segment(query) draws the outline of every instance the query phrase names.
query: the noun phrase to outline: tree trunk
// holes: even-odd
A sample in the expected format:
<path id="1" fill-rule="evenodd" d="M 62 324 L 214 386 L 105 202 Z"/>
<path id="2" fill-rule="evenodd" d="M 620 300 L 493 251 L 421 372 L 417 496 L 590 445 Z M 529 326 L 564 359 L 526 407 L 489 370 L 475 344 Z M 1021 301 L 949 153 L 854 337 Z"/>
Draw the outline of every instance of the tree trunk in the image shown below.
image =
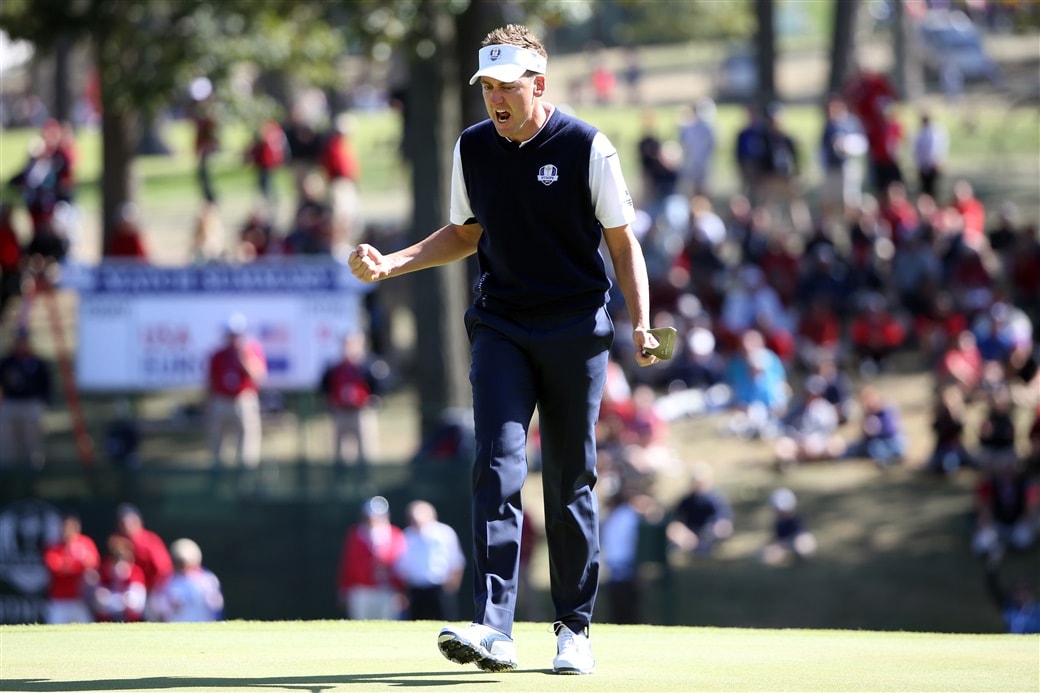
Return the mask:
<path id="1" fill-rule="evenodd" d="M 118 80 L 121 72 L 118 63 L 108 64 L 104 56 L 110 52 L 98 49 L 97 54 L 102 110 L 101 118 L 102 156 L 101 189 L 102 197 L 102 228 L 100 256 L 104 256 L 104 250 L 118 219 L 118 212 L 121 205 L 134 199 L 133 176 L 134 155 L 140 136 L 139 118 L 137 113 L 125 107 L 113 98 L 114 80 Z"/>
<path id="2" fill-rule="evenodd" d="M 74 44 L 71 37 L 67 34 L 63 34 L 56 40 L 54 56 L 55 65 L 54 78 L 54 118 L 62 122 L 71 122 L 73 113 L 73 104 L 70 71 L 70 58 Z"/>
<path id="3" fill-rule="evenodd" d="M 859 0 L 845 0 L 835 4 L 830 57 L 830 72 L 828 82 L 828 93 L 840 93 L 850 69 L 855 50 L 855 31 Z"/>
<path id="4" fill-rule="evenodd" d="M 477 68 L 477 55 L 481 42 L 489 31 L 505 23 L 501 6 L 491 2 L 472 2 L 463 12 L 456 16 L 456 27 L 457 41 L 455 42 L 457 71 L 456 76 L 457 82 L 461 87 L 461 107 L 463 127 L 467 127 L 488 118 L 479 87 L 468 85 L 470 78 Z"/>
<path id="5" fill-rule="evenodd" d="M 775 83 L 775 65 L 776 61 L 774 11 L 774 0 L 755 0 L 755 10 L 757 22 L 757 52 L 756 56 L 759 78 L 759 86 L 758 105 L 763 107 L 777 98 Z"/>
<path id="6" fill-rule="evenodd" d="M 455 43 L 453 21 L 436 0 L 422 0 L 411 51 L 411 76 L 406 108 L 422 107 L 423 112 L 404 119 L 411 129 L 411 141 L 425 144 L 414 147 L 412 161 L 413 204 L 412 239 L 419 240 L 446 223 L 453 147 L 459 131 L 459 97 L 456 60 L 448 47 Z M 411 275 L 417 338 L 416 373 L 421 411 L 422 434 L 424 438 L 436 428 L 446 408 L 471 406 L 468 384 L 468 342 L 464 331 L 463 320 L 467 297 L 465 263 L 458 262 Z"/>
<path id="7" fill-rule="evenodd" d="M 912 102 L 920 97 L 923 92 L 923 78 L 921 62 L 917 49 L 917 42 L 913 36 L 914 26 L 914 20 L 909 16 L 902 2 L 894 3 L 892 30 L 894 64 L 894 80 L 897 91 L 905 101 Z"/>

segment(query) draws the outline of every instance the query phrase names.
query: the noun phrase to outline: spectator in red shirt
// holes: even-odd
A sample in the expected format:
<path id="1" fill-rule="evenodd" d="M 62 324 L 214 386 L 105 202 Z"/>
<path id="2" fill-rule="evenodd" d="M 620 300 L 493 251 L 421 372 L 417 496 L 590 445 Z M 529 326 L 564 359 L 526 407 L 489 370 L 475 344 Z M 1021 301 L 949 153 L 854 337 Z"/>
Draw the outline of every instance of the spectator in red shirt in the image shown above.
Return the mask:
<path id="1" fill-rule="evenodd" d="M 20 293 L 22 270 L 22 248 L 13 223 L 13 208 L 8 204 L 0 202 L 0 321 L 2 321 L 4 310 L 9 301 Z"/>
<path id="2" fill-rule="evenodd" d="M 142 231 L 139 224 L 139 211 L 137 205 L 133 203 L 124 203 L 119 209 L 119 221 L 113 230 L 105 249 L 105 257 L 110 258 L 127 258 L 148 261 L 148 254 L 143 240 Z"/>
<path id="3" fill-rule="evenodd" d="M 839 317 L 825 296 L 817 296 L 812 299 L 809 309 L 799 320 L 796 338 L 798 356 L 803 365 L 810 366 L 826 359 L 833 360 L 839 359 L 842 346 L 842 327 Z"/>
<path id="4" fill-rule="evenodd" d="M 288 152 L 288 142 L 284 131 L 279 123 L 273 120 L 268 120 L 259 128 L 247 153 L 247 160 L 255 167 L 257 174 L 257 184 L 263 200 L 269 205 L 273 205 L 275 197 L 272 185 L 272 177 L 273 171 L 285 163 Z"/>
<path id="5" fill-rule="evenodd" d="M 977 345 L 974 333 L 965 328 L 957 337 L 955 342 L 942 356 L 936 370 L 936 377 L 940 384 L 951 384 L 956 386 L 965 399 L 969 400 L 974 397 L 982 383 L 983 369 L 983 359 Z"/>
<path id="6" fill-rule="evenodd" d="M 243 470 L 255 470 L 260 464 L 262 436 L 259 389 L 267 374 L 266 356 L 260 343 L 246 336 L 247 320 L 243 314 L 235 313 L 229 317 L 225 327 L 225 343 L 211 355 L 208 370 L 208 411 L 209 439 L 214 461 L 214 470 L 223 467 L 222 450 L 227 433 L 232 431 L 236 444 L 236 459 Z"/>
<path id="7" fill-rule="evenodd" d="M 854 318 L 850 327 L 850 336 L 853 350 L 861 363 L 861 371 L 868 373 L 875 373 L 882 369 L 890 356 L 903 345 L 906 331 L 889 309 L 883 296 L 875 294 L 867 299 L 861 313 Z"/>
<path id="8" fill-rule="evenodd" d="M 117 527 L 114 536 L 128 538 L 132 546 L 135 565 L 141 569 L 149 599 L 157 587 L 165 582 L 173 574 L 173 563 L 164 541 L 154 532 L 145 528 L 141 513 L 137 507 L 128 503 L 122 503 L 117 509 Z"/>
<path id="9" fill-rule="evenodd" d="M 362 332 L 351 332 L 343 337 L 342 358 L 328 367 L 321 377 L 320 389 L 326 400 L 332 418 L 334 462 L 338 471 L 344 469 L 348 463 L 361 469 L 365 469 L 372 453 L 371 447 L 375 441 L 377 424 L 374 407 L 378 402 L 382 382 L 386 375 L 387 366 L 384 361 L 370 358 L 366 350 L 365 337 Z"/>
<path id="10" fill-rule="evenodd" d="M 382 495 L 367 500 L 362 508 L 361 520 L 349 529 L 342 546 L 337 579 L 338 596 L 351 620 L 396 620 L 403 611 L 404 586 L 393 570 L 394 564 L 405 551 L 407 544 L 403 531 L 391 523 L 388 502 Z"/>
<path id="11" fill-rule="evenodd" d="M 985 235 L 986 214 L 984 205 L 974 194 L 973 186 L 966 180 L 962 179 L 955 182 L 953 190 L 954 196 L 953 205 L 960 213 L 963 220 L 963 236 L 966 243 L 978 247 Z"/>
<path id="12" fill-rule="evenodd" d="M 911 236 L 918 232 L 919 221 L 917 211 L 913 203 L 908 199 L 906 187 L 902 181 L 896 181 L 889 184 L 883 201 L 879 209 L 881 219 L 887 226 L 889 231 L 888 236 L 898 248 L 902 244 Z"/>
<path id="13" fill-rule="evenodd" d="M 75 513 L 66 513 L 62 520 L 62 541 L 45 549 L 43 559 L 51 579 L 46 615 L 48 624 L 87 623 L 95 621 L 87 596 L 89 583 L 96 581 L 100 560 L 98 549 L 91 538 L 83 534 L 80 518 Z"/>
<path id="14" fill-rule="evenodd" d="M 357 187 L 360 178 L 361 168 L 356 156 L 351 139 L 353 124 L 353 117 L 345 112 L 336 118 L 334 128 L 322 146 L 321 164 L 328 181 L 328 195 L 334 244 L 351 244 L 357 240 L 360 203 Z"/>
<path id="15" fill-rule="evenodd" d="M 128 538 L 120 535 L 114 535 L 108 539 L 108 552 L 101 565 L 98 583 L 93 596 L 94 608 L 98 621 L 127 622 L 136 622 L 142 620 L 146 603 L 147 595 L 144 572 L 140 566 L 135 563 L 133 544 Z"/>

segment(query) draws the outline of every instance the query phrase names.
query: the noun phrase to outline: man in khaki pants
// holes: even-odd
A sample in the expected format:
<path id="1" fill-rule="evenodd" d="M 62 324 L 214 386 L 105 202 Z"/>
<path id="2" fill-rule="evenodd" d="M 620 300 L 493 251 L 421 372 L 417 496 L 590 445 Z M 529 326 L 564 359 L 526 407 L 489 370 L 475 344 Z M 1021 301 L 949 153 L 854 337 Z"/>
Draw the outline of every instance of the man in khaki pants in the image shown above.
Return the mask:
<path id="1" fill-rule="evenodd" d="M 261 422 L 258 389 L 267 374 L 266 356 L 260 343 L 246 337 L 247 320 L 241 313 L 234 313 L 226 322 L 226 339 L 224 345 L 212 354 L 209 365 L 208 378 L 209 401 L 208 410 L 209 440 L 214 459 L 214 466 L 219 469 L 223 464 L 221 453 L 226 436 L 230 432 L 236 439 L 236 458 L 243 469 L 255 469 L 260 464 L 261 442 Z"/>

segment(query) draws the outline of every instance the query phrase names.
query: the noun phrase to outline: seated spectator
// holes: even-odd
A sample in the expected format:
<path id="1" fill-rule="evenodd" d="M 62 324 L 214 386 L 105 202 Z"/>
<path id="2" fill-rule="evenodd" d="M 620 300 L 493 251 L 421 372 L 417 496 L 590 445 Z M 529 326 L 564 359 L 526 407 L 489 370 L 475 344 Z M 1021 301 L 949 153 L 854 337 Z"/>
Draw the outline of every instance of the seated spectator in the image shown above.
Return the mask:
<path id="1" fill-rule="evenodd" d="M 10 204 L 0 202 L 0 322 L 4 317 L 5 309 L 10 300 L 21 293 L 21 288 L 23 265 L 23 254 L 21 244 L 12 220 L 13 209 Z"/>
<path id="2" fill-rule="evenodd" d="M 223 619 L 224 600 L 219 580 L 213 573 L 202 565 L 202 553 L 197 543 L 190 539 L 182 538 L 173 542 L 169 548 L 174 567 L 174 574 L 158 588 L 154 598 L 154 607 L 158 620 L 165 622 L 209 622 Z"/>
<path id="3" fill-rule="evenodd" d="M 796 338 L 796 348 L 801 364 L 810 369 L 822 360 L 838 360 L 842 354 L 842 328 L 839 316 L 825 297 L 815 297 L 799 321 Z"/>
<path id="4" fill-rule="evenodd" d="M 837 434 L 839 423 L 839 415 L 835 406 L 825 398 L 826 382 L 820 375 L 813 375 L 806 379 L 804 392 L 800 400 L 784 418 L 782 436 L 775 442 L 774 451 L 778 469 L 783 470 L 799 463 L 833 459 L 841 455 L 844 446 Z"/>
<path id="5" fill-rule="evenodd" d="M 981 476 L 975 488 L 975 526 L 971 549 L 978 555 L 989 556 L 991 560 L 997 560 L 1007 548 L 1021 551 L 1029 548 L 1035 540 L 1040 512 L 1040 485 L 1022 470 L 1017 457 L 1012 453 L 1005 453 L 992 463 L 990 469 Z"/>
<path id="6" fill-rule="evenodd" d="M 920 233 L 914 233 L 895 250 L 891 268 L 891 277 L 899 302 L 915 319 L 929 313 L 942 283 L 942 267 L 934 248 Z"/>
<path id="7" fill-rule="evenodd" d="M 1035 592 L 1028 579 L 1024 577 L 1015 580 L 1009 590 L 1000 584 L 996 561 L 987 562 L 986 579 L 987 589 L 996 604 L 1001 610 L 1007 632 L 1011 634 L 1040 634 L 1040 603 Z"/>
<path id="8" fill-rule="evenodd" d="M 816 239 L 816 244 L 806 249 L 806 268 L 800 277 L 797 292 L 797 304 L 803 311 L 809 309 L 813 302 L 822 301 L 836 312 L 841 312 L 847 304 L 849 298 L 848 269 L 839 257 L 832 241 L 828 239 Z"/>
<path id="9" fill-rule="evenodd" d="M 267 210 L 261 207 L 251 212 L 248 216 L 239 232 L 238 260 L 242 262 L 250 262 L 257 258 L 265 256 L 274 251 L 273 229 Z"/>
<path id="10" fill-rule="evenodd" d="M 792 342 L 787 312 L 775 290 L 766 284 L 763 272 L 757 266 L 745 265 L 737 271 L 738 282 L 726 295 L 722 306 L 717 336 L 719 336 L 726 350 L 735 346 L 745 332 L 754 329 L 761 332 L 766 341 L 773 339 L 785 343 Z"/>
<path id="11" fill-rule="evenodd" d="M 709 555 L 718 544 L 731 536 L 734 528 L 732 508 L 725 494 L 714 486 L 712 468 L 705 463 L 697 463 L 692 468 L 690 490 L 677 504 L 666 527 L 666 536 L 671 544 L 682 552 Z"/>
<path id="12" fill-rule="evenodd" d="M 803 517 L 798 513 L 797 498 L 791 490 L 786 488 L 778 488 L 771 494 L 769 502 L 774 514 L 773 526 L 770 541 L 763 549 L 761 556 L 762 562 L 768 565 L 780 565 L 791 559 L 805 560 L 813 556 L 817 549 L 817 542 L 815 537 L 807 528 Z"/>
<path id="13" fill-rule="evenodd" d="M 1013 408 L 1013 402 L 1010 389 L 1007 385 L 1002 385 L 989 394 L 987 410 L 978 432 L 978 449 L 975 456 L 981 466 L 988 466 L 995 460 L 1008 455 L 1015 455 L 1016 431 Z"/>
<path id="14" fill-rule="evenodd" d="M 667 385 L 678 382 L 691 389 L 706 389 L 721 383 L 724 377 L 726 362 L 716 350 L 716 339 L 708 328 L 698 326 L 691 329 L 677 345 L 677 353 L 666 365 L 660 381 Z"/>
<path id="15" fill-rule="evenodd" d="M 143 619 L 147 596 L 147 590 L 143 571 L 134 561 L 133 545 L 127 537 L 112 535 L 108 541 L 107 554 L 101 564 L 98 583 L 93 592 L 93 605 L 98 621 L 115 622 L 137 622 Z"/>
<path id="16" fill-rule="evenodd" d="M 973 466 L 973 461 L 963 442 L 964 424 L 964 399 L 962 391 L 955 385 L 947 385 L 940 392 L 936 398 L 932 416 L 931 427 L 935 437 L 933 450 L 925 465 L 926 471 L 949 476 L 964 467 Z"/>
<path id="17" fill-rule="evenodd" d="M 950 384 L 956 386 L 967 400 L 973 398 L 978 391 L 982 383 L 983 373 L 983 360 L 977 345 L 974 333 L 968 330 L 964 330 L 957 337 L 956 343 L 944 352 L 936 368 L 936 379 L 939 384 Z"/>
<path id="18" fill-rule="evenodd" d="M 898 408 L 893 404 L 884 400 L 876 387 L 868 385 L 860 389 L 861 420 L 857 439 L 846 447 L 843 455 L 848 458 L 868 458 L 880 467 L 887 467 L 902 461 L 906 451 L 906 441 L 903 435 Z"/>
<path id="19" fill-rule="evenodd" d="M 1036 316 L 1040 315 L 1040 232 L 1034 224 L 1021 229 L 1015 244 L 1010 265 L 1004 268 L 1010 283 L 1010 291 L 1015 304 L 1029 315 Z M 1040 324 L 1034 321 L 1035 338 L 1040 338 Z"/>
<path id="20" fill-rule="evenodd" d="M 971 312 L 985 308 L 993 302 L 995 294 L 995 269 L 994 262 L 988 251 L 964 241 L 953 259 L 952 270 L 946 278 L 947 285 L 954 287 L 959 304 Z"/>
<path id="21" fill-rule="evenodd" d="M 905 338 L 905 330 L 890 308 L 882 295 L 873 293 L 866 299 L 862 310 L 853 320 L 850 327 L 850 339 L 853 352 L 859 360 L 861 373 L 866 376 L 870 376 L 882 370 L 891 356 L 903 345 Z"/>
<path id="22" fill-rule="evenodd" d="M 917 344 L 927 364 L 934 365 L 945 352 L 954 345 L 959 335 L 969 328 L 967 316 L 959 310 L 951 293 L 945 290 L 940 290 L 931 298 L 931 302 L 925 313 L 915 316 L 914 322 Z"/>
<path id="23" fill-rule="evenodd" d="M 824 359 L 814 366 L 813 374 L 822 378 L 825 384 L 823 397 L 834 406 L 838 414 L 840 424 L 844 424 L 848 421 L 851 408 L 852 386 L 849 378 L 838 366 L 837 361 L 832 359 Z"/>
<path id="24" fill-rule="evenodd" d="M 133 203 L 124 203 L 119 210 L 119 219 L 108 240 L 105 250 L 105 258 L 126 258 L 147 261 L 148 255 L 140 225 L 140 219 L 137 205 Z"/>
<path id="25" fill-rule="evenodd" d="M 726 382 L 732 390 L 732 406 L 737 410 L 728 423 L 725 431 L 745 438 L 774 437 L 779 430 L 780 418 L 788 408 L 789 392 L 786 370 L 777 355 L 766 347 L 761 333 L 750 329 L 742 336 L 740 352 L 730 360 L 726 373 Z"/>

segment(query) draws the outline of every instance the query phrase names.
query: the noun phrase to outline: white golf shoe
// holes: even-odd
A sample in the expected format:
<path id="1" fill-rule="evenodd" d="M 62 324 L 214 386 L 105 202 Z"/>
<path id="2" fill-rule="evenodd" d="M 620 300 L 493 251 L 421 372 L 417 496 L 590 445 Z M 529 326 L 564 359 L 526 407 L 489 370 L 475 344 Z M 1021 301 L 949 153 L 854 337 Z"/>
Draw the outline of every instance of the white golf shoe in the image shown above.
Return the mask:
<path id="1" fill-rule="evenodd" d="M 438 647 L 442 655 L 449 660 L 461 664 L 473 663 L 482 670 L 492 672 L 501 672 L 515 669 L 518 665 L 515 644 L 509 636 L 484 625 L 474 623 L 464 627 L 445 626 L 440 632 L 438 638 Z"/>
<path id="2" fill-rule="evenodd" d="M 595 669 L 595 661 L 588 636 L 584 633 L 575 633 L 563 624 L 559 624 L 557 638 L 557 654 L 553 662 L 554 672 L 558 674 L 592 674 Z"/>

